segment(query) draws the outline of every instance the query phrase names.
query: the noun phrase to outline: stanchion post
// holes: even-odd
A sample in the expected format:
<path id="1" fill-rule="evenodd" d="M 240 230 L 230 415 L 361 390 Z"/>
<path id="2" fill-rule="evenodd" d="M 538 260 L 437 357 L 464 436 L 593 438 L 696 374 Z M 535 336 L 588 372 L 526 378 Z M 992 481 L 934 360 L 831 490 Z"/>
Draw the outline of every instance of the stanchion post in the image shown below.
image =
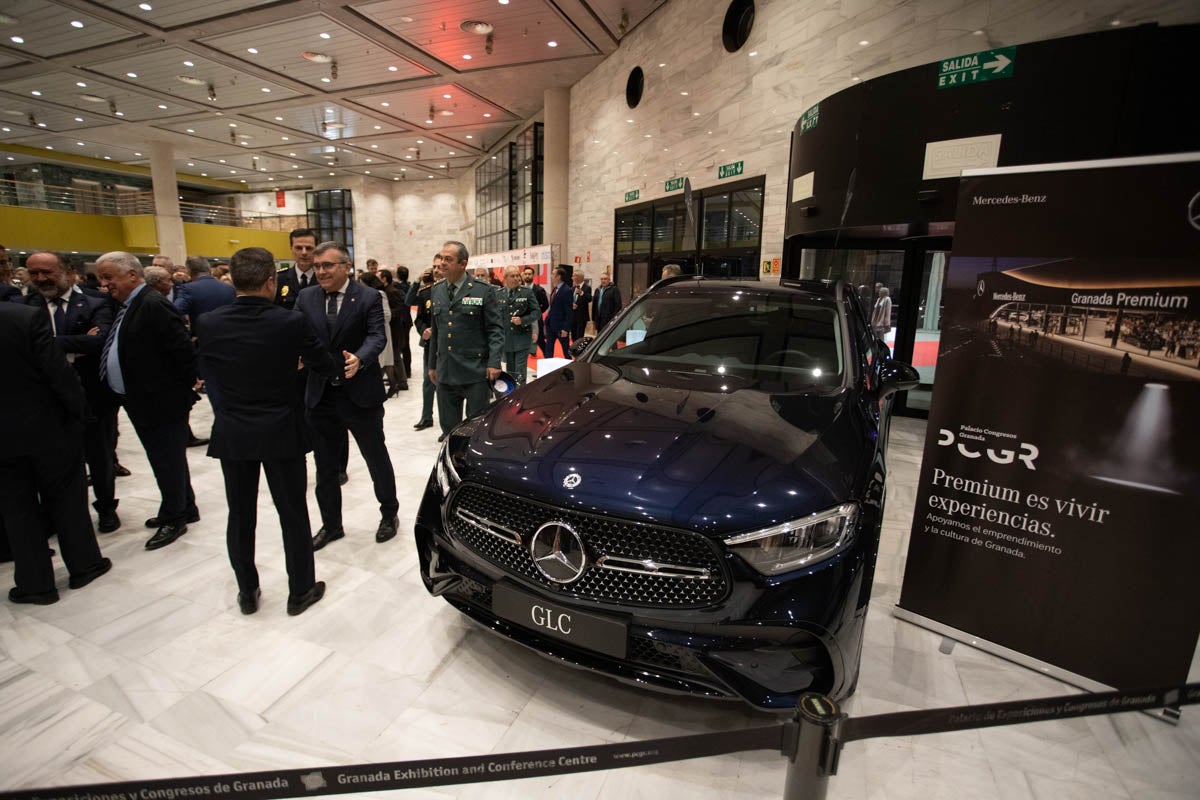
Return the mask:
<path id="1" fill-rule="evenodd" d="M 805 692 L 800 698 L 792 721 L 789 726 L 791 733 L 784 738 L 783 753 L 789 760 L 783 796 L 783 800 L 825 800 L 829 776 L 836 774 L 841 745 L 837 735 L 840 724 L 845 717 L 835 702 L 823 695 Z"/>

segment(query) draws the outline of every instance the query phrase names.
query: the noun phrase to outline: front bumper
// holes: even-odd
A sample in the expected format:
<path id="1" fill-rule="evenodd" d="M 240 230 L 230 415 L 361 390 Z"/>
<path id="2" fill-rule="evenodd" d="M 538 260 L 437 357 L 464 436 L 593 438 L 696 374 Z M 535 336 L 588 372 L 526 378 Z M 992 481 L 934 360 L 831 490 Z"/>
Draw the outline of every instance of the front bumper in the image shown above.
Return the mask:
<path id="1" fill-rule="evenodd" d="M 857 669 L 857 641 L 862 621 L 846 598 L 854 593 L 846 583 L 846 574 L 862 573 L 852 568 L 852 556 L 825 567 L 841 587 L 830 600 L 827 618 L 836 622 L 829 626 L 801 620 L 779 609 L 795 609 L 795 586 L 788 582 L 770 585 L 734 573 L 731 594 L 716 606 L 697 609 L 656 609 L 590 601 L 566 596 L 493 563 L 447 533 L 443 516 L 444 496 L 432 477 L 416 521 L 416 540 L 425 586 L 482 626 L 564 664 L 603 673 L 624 682 L 670 692 L 744 700 L 760 708 L 792 710 L 801 691 L 818 691 L 836 696 L 844 693 Z M 590 619 L 610 632 L 615 628 L 622 642 L 614 644 L 610 635 L 605 647 L 599 649 L 552 624 L 548 625 L 546 614 Z M 514 614 L 513 597 L 534 609 L 535 613 Z M 497 608 L 496 593 L 505 601 Z"/>

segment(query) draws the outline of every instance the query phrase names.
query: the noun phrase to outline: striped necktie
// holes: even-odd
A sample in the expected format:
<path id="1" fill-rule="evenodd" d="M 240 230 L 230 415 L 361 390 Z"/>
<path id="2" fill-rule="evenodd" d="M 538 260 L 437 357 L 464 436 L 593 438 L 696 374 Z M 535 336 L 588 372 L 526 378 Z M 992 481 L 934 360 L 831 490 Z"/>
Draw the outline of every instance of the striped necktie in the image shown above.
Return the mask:
<path id="1" fill-rule="evenodd" d="M 128 306 L 122 305 L 115 319 L 103 346 L 99 366 L 99 377 L 106 385 L 108 382 L 108 364 L 110 353 L 115 344 L 119 327 L 127 310 Z"/>

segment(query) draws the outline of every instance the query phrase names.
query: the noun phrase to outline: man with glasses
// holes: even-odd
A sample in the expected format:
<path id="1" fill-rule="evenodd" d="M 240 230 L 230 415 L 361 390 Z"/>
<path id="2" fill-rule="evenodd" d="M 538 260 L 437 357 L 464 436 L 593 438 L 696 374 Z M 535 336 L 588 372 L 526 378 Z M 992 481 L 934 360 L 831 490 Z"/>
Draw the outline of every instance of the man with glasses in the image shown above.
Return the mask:
<path id="1" fill-rule="evenodd" d="M 326 241 L 313 250 L 313 270 L 318 284 L 302 291 L 296 305 L 321 343 L 345 368 L 344 375 L 327 379 L 308 370 L 305 398 L 309 422 L 315 434 L 316 494 L 323 525 L 313 539 L 314 551 L 343 537 L 340 454 L 348 432 L 353 435 L 368 468 L 380 506 L 381 518 L 375 541 L 382 543 L 395 537 L 398 526 L 398 504 L 393 468 L 385 444 L 383 421 L 385 393 L 378 359 L 387 343 L 381 293 L 350 280 L 351 265 L 344 245 Z"/>

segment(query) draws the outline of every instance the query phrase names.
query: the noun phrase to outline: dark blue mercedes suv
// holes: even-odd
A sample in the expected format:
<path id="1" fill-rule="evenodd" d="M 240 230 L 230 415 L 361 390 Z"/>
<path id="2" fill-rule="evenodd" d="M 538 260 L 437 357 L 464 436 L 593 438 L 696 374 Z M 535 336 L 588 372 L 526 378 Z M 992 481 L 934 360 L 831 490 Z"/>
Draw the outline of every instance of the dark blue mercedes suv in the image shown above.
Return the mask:
<path id="1" fill-rule="evenodd" d="M 887 418 L 892 392 L 916 386 L 916 371 L 889 359 L 886 346 L 876 340 L 851 286 L 787 280 L 778 286 L 683 277 L 659 282 L 616 317 L 572 363 L 519 389 L 451 431 L 440 453 L 416 520 L 416 539 L 425 587 L 489 629 L 562 662 L 658 689 L 744 699 L 763 708 L 790 708 L 804 690 L 845 696 L 854 690 L 879 538 L 884 498 Z"/>

